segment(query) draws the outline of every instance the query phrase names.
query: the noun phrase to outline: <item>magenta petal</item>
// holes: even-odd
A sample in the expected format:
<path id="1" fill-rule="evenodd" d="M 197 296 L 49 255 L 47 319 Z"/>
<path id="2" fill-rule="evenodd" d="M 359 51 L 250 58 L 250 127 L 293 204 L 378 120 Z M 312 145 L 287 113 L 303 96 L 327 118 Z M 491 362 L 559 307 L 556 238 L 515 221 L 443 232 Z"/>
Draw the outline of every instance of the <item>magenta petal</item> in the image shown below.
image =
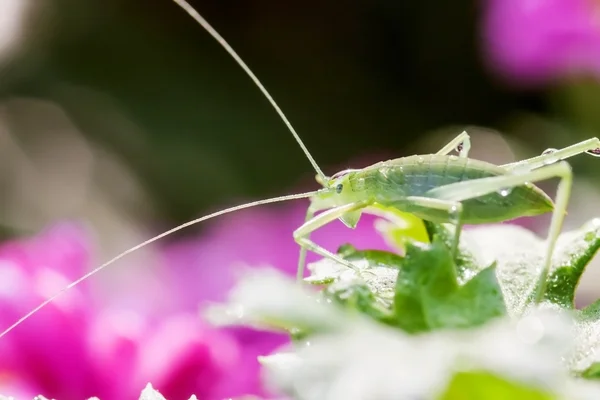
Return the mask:
<path id="1" fill-rule="evenodd" d="M 177 291 L 174 295 L 180 302 L 180 309 L 194 311 L 206 301 L 223 301 L 243 268 L 268 265 L 278 268 L 292 276 L 296 273 L 297 263 L 300 249 L 293 237 L 293 231 L 303 223 L 307 205 L 305 201 L 276 207 L 258 208 L 236 213 L 214 222 L 201 237 L 189 239 L 167 246 L 163 253 L 165 268 L 165 283 Z M 289 340 L 287 336 L 241 328 L 221 330 L 232 336 L 239 351 L 232 366 L 220 373 L 225 377 L 220 380 L 214 379 L 211 393 L 220 398 L 249 394 L 266 395 L 260 381 L 260 366 L 256 357 L 268 354 Z M 364 214 L 356 230 L 350 229 L 337 220 L 317 231 L 310 237 L 328 250 L 335 251 L 342 244 L 351 243 L 360 249 L 390 249 L 373 227 L 375 217 Z M 318 260 L 318 255 L 308 254 L 308 262 Z"/>
<path id="2" fill-rule="evenodd" d="M 23 380 L 27 380 L 47 396 L 63 398 L 80 398 L 92 396 L 90 388 L 99 386 L 94 381 L 95 376 L 85 341 L 86 330 L 92 310 L 89 298 L 81 288 L 75 288 L 37 313 L 2 339 L 3 356 L 0 360 L 0 370 L 9 369 Z M 56 292 L 70 282 L 72 276 L 81 274 L 85 269 L 88 257 L 88 251 L 83 232 L 79 228 L 66 224 L 60 224 L 32 238 L 10 242 L 0 246 L 0 299 L 0 327 L 4 329 L 48 296 Z"/>
<path id="3" fill-rule="evenodd" d="M 233 370 L 239 358 L 239 350 L 234 341 L 227 335 L 203 325 L 196 314 L 184 314 L 168 318 L 147 341 L 143 342 L 143 348 L 139 363 L 138 375 L 135 380 L 140 388 L 148 381 L 168 399 L 180 399 L 189 398 L 191 394 L 196 394 L 198 398 L 208 400 L 217 400 L 213 392 L 227 370 Z"/>
<path id="4" fill-rule="evenodd" d="M 140 344 L 148 334 L 148 327 L 143 317 L 136 312 L 121 310 L 105 310 L 97 314 L 88 337 L 88 346 L 100 380 L 103 394 L 101 398 L 136 398 L 139 394 L 141 385 L 134 381 L 140 353 Z"/>
<path id="5" fill-rule="evenodd" d="M 68 224 L 59 224 L 32 238 L 11 241 L 0 245 L 0 324 L 0 328 L 5 328 L 45 299 L 59 291 L 74 279 L 83 274 L 88 263 L 89 251 L 85 233 L 76 226 Z M 51 304 L 24 323 L 19 329 L 23 329 L 29 324 L 35 324 L 35 319 L 43 316 L 47 309 L 59 310 L 63 313 L 80 316 L 88 312 L 90 298 L 83 285 L 65 293 Z"/>
<path id="6" fill-rule="evenodd" d="M 0 260 L 9 260 L 32 274 L 41 267 L 49 267 L 71 280 L 77 278 L 84 273 L 89 261 L 89 241 L 87 233 L 82 227 L 71 223 L 60 223 L 47 229 L 34 237 L 6 242 L 0 246 Z"/>
<path id="7" fill-rule="evenodd" d="M 486 0 L 483 21 L 483 46 L 487 57 L 486 61 L 490 68 L 507 78 L 522 84 L 538 84 L 567 75 L 585 73 L 600 77 L 600 24 L 598 20 L 599 7 L 589 0 Z"/>
<path id="8" fill-rule="evenodd" d="M 238 346 L 242 351 L 234 369 L 229 370 L 218 386 L 214 389 L 216 395 L 221 398 L 233 397 L 245 395 L 268 396 L 261 379 L 261 366 L 258 360 L 258 356 L 268 355 L 285 344 L 289 344 L 289 336 L 285 334 L 261 331 L 250 328 L 242 327 L 224 329 L 236 339 Z"/>
<path id="9" fill-rule="evenodd" d="M 3 396 L 12 397 L 16 399 L 32 399 L 41 393 L 37 386 L 31 384 L 31 382 L 24 380 L 20 377 L 14 376 L 9 372 L 0 370 L 0 392 Z"/>
<path id="10" fill-rule="evenodd" d="M 293 238 L 293 231 L 303 223 L 307 204 L 299 202 L 293 205 L 249 210 L 230 215 L 215 223 L 200 237 L 185 240 L 169 246 L 164 250 L 164 262 L 167 266 L 165 282 L 177 290 L 177 295 L 181 298 L 184 309 L 195 310 L 200 302 L 207 301 L 223 301 L 242 268 L 269 265 L 277 268 L 293 276 L 296 272 L 299 249 Z M 382 238 L 373 228 L 374 217 L 364 214 L 356 229 L 349 229 L 340 222 L 335 221 L 315 232 L 311 238 L 328 250 L 335 251 L 342 244 L 351 243 L 360 249 L 390 249 Z M 309 253 L 308 262 L 318 259 L 316 255 Z"/>
<path id="11" fill-rule="evenodd" d="M 95 379 L 95 373 L 85 340 L 87 318 L 66 313 L 59 309 L 51 307 L 25 323 L 11 341 L 16 349 L 19 367 L 18 371 L 20 376 L 27 377 L 38 384 L 45 395 L 49 397 L 64 398 L 80 398 L 99 394 L 91 389 L 99 386 Z"/>

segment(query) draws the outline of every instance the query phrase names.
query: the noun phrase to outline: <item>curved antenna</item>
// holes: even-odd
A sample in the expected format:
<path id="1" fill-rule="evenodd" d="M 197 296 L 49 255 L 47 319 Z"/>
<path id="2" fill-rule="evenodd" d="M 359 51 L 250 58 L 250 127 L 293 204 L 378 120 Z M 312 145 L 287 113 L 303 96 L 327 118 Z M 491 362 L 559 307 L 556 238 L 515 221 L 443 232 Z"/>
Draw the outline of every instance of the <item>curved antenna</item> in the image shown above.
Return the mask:
<path id="1" fill-rule="evenodd" d="M 246 64 L 226 41 L 186 0 L 172 0 L 178 5 L 197 22 L 224 48 L 253 81 L 270 103 L 294 137 L 317 173 L 326 182 L 326 177 L 316 162 L 287 118 L 270 94 Z"/>
<path id="2" fill-rule="evenodd" d="M 110 265 L 124 257 L 166 236 L 190 226 L 210 219 L 218 216 L 244 209 L 266 204 L 306 198 L 331 189 L 321 189 L 321 190 L 297 194 L 288 195 L 272 198 L 260 200 L 224 209 L 204 216 L 182 224 L 158 235 L 123 252 L 98 267 L 97 267 L 71 283 L 44 301 L 6 329 L 0 333 L 0 339 L 22 323 L 61 295 Z"/>

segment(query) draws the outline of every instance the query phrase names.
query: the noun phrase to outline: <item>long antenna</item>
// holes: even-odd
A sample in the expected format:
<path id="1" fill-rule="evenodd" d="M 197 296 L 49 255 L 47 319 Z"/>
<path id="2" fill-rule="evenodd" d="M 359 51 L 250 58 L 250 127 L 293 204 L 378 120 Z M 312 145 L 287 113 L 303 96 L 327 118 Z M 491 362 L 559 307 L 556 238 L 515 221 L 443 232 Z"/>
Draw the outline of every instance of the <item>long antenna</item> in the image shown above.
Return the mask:
<path id="1" fill-rule="evenodd" d="M 221 35 L 185 0 L 172 0 L 178 5 L 207 31 L 231 56 L 253 81 L 270 103 L 294 137 L 319 176 L 325 183 L 326 177 L 316 162 L 287 118 L 270 94 L 242 59 Z"/>
<path id="2" fill-rule="evenodd" d="M 100 271 L 129 254 L 134 252 L 162 238 L 192 225 L 205 221 L 218 216 L 244 209 L 266 204 L 306 198 L 331 189 L 319 189 L 321 190 L 298 194 L 286 195 L 252 202 L 232 207 L 212 213 L 182 224 L 156 236 L 123 252 L 96 268 L 71 283 L 33 309 L 1 333 L 0 334 L 0 339 L 33 315 L 67 291 L 71 289 Z"/>

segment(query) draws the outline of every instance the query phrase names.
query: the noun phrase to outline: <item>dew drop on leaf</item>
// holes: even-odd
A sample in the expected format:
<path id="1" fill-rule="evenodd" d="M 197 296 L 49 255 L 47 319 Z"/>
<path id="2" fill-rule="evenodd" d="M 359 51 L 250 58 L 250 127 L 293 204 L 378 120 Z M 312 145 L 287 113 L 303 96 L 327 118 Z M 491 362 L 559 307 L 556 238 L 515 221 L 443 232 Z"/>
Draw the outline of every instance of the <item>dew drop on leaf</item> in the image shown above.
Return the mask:
<path id="1" fill-rule="evenodd" d="M 588 242 L 589 242 L 593 241 L 596 237 L 596 236 L 595 232 L 591 231 L 587 233 L 586 233 L 584 237 L 584 240 Z"/>
<path id="2" fill-rule="evenodd" d="M 502 189 L 498 192 L 501 196 L 506 197 L 511 193 L 512 189 L 508 188 L 504 188 L 506 189 Z"/>

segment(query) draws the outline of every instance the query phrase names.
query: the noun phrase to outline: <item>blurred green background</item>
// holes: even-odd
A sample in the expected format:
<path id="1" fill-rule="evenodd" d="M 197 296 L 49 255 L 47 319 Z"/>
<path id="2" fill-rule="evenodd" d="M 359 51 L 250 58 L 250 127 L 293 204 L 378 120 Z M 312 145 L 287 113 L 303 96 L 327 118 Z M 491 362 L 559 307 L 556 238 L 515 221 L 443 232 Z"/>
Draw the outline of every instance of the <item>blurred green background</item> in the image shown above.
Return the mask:
<path id="1" fill-rule="evenodd" d="M 25 44 L 3 65 L 0 86 L 3 99 L 28 98 L 47 100 L 60 107 L 87 140 L 120 160 L 149 195 L 145 198 L 165 221 L 180 222 L 221 204 L 243 199 L 284 194 L 311 182 L 314 172 L 288 131 L 251 81 L 210 36 L 170 0 L 44 0 L 29 14 Z M 595 134 L 600 123 L 593 107 L 585 106 L 596 94 L 596 86 L 582 81 L 555 84 L 533 90 L 511 87 L 487 72 L 482 61 L 479 33 L 481 2 L 467 0 L 406 2 L 385 0 L 345 2 L 335 1 L 237 1 L 190 1 L 242 56 L 277 100 L 320 165 L 330 174 L 360 157 L 382 155 L 390 157 L 438 150 L 418 143 L 432 131 L 446 130 L 454 135 L 469 125 L 496 129 L 525 146 L 524 155 L 538 154 L 548 147 L 560 147 Z M 572 160 L 579 174 L 594 174 L 597 170 L 589 156 Z M 15 122 L 11 133 L 26 144 L 26 133 Z"/>

